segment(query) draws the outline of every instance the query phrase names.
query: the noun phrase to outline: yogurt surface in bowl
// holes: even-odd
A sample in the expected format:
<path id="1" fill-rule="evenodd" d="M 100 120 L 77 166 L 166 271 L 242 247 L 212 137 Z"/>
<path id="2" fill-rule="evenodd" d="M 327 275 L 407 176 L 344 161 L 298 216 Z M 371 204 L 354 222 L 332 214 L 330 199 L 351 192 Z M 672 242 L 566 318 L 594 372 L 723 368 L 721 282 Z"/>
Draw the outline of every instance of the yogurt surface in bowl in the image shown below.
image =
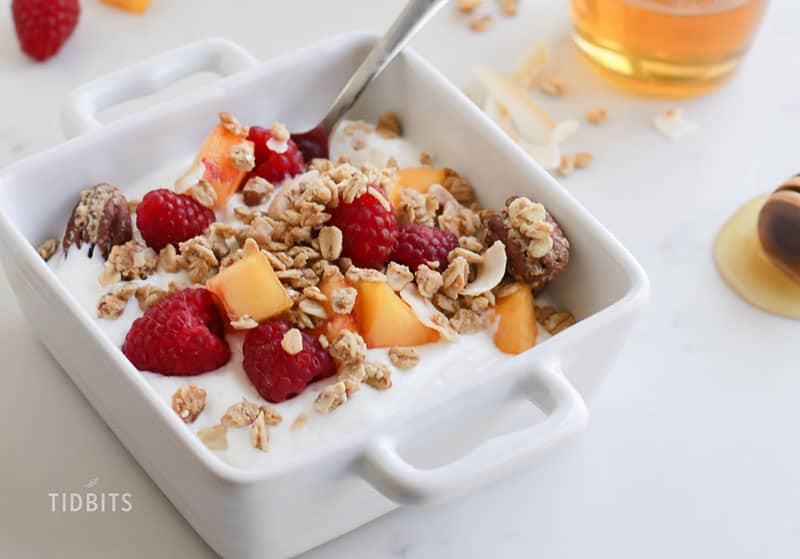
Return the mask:
<path id="1" fill-rule="evenodd" d="M 498 350 L 494 342 L 492 325 L 487 323 L 487 327 L 476 333 L 460 335 L 454 340 L 418 346 L 420 363 L 407 371 L 391 367 L 386 348 L 370 349 L 367 356 L 370 361 L 387 364 L 392 370 L 391 389 L 375 390 L 365 384 L 342 405 L 329 414 L 315 413 L 313 404 L 322 390 L 337 380 L 335 376 L 312 384 L 299 395 L 286 401 L 269 405 L 282 416 L 282 422 L 269 428 L 269 449 L 267 453 L 252 446 L 249 428 L 231 428 L 227 430 L 227 449 L 214 451 L 219 458 L 233 466 L 246 469 L 269 467 L 288 461 L 303 453 L 387 418 L 427 394 L 453 389 L 453 385 L 475 376 L 492 374 L 493 365 L 510 357 Z M 222 368 L 201 375 L 184 377 L 141 372 L 160 400 L 170 407 L 173 394 L 181 387 L 193 384 L 208 392 L 205 407 L 195 421 L 185 426 L 195 432 L 216 425 L 229 407 L 245 398 L 259 405 L 268 404 L 258 393 L 243 368 L 242 345 L 246 332 L 228 332 L 225 337 L 231 348 L 231 360 Z M 391 161 L 401 168 L 420 166 L 424 151 L 403 137 L 386 137 L 376 133 L 373 125 L 345 120 L 330 141 L 332 162 L 343 156 L 354 165 L 369 163 L 381 167 Z M 89 257 L 88 247 L 72 248 L 67 259 L 61 252 L 47 262 L 60 280 L 91 316 L 97 316 L 98 301 L 110 289 L 101 285 L 98 278 L 103 272 L 105 262 L 99 250 Z M 154 188 L 170 187 L 191 165 L 191 156 L 167 164 L 141 178 L 136 184 L 124 185 L 123 190 L 129 200 L 137 200 Z M 136 301 L 131 301 L 119 317 L 113 320 L 97 318 L 97 323 L 115 346 L 121 347 L 132 324 L 143 313 Z M 171 282 L 190 283 L 186 271 L 169 273 L 160 268 L 144 280 L 135 280 L 131 283 L 154 286 L 167 290 Z M 236 208 L 266 211 L 271 201 L 267 198 L 261 206 L 247 207 L 239 195 L 235 195 L 222 207 L 216 209 L 217 221 L 232 223 L 236 221 Z M 281 189 L 303 180 L 304 174 L 285 181 Z M 142 240 L 134 219 L 134 239 Z M 539 326 L 539 342 L 549 336 Z"/>

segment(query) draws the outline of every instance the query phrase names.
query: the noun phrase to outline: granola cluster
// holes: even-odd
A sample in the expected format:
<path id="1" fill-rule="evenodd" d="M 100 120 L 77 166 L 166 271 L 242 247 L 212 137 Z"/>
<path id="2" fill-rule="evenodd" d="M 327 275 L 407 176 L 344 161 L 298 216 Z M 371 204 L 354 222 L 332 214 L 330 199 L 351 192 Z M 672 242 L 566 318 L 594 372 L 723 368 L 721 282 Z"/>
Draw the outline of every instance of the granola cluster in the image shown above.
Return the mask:
<path id="1" fill-rule="evenodd" d="M 265 452 L 269 450 L 269 427 L 279 425 L 283 418 L 278 412 L 268 405 L 259 405 L 249 401 L 243 397 L 241 402 L 229 406 L 225 413 L 217 424 L 197 431 L 199 437 L 211 450 L 223 450 L 228 447 L 227 436 L 227 430 L 242 428 L 250 426 L 250 439 L 252 447 Z M 189 422 L 193 421 L 203 408 L 205 401 L 205 391 L 191 385 L 187 387 L 180 387 L 173 397 L 173 409 L 183 418 L 184 412 L 178 410 L 183 408 L 176 407 L 175 401 L 182 402 L 188 393 L 202 393 L 202 404 L 197 411 Z"/>
<path id="2" fill-rule="evenodd" d="M 508 199 L 502 211 L 484 213 L 484 219 L 491 239 L 501 240 L 505 245 L 508 256 L 509 272 L 518 280 L 532 285 L 533 291 L 540 291 L 551 280 L 566 268 L 569 258 L 569 242 L 556 222 L 543 206 L 526 198 L 514 196 Z"/>
<path id="3" fill-rule="evenodd" d="M 392 387 L 392 377 L 390 368 L 385 364 L 367 359 L 367 345 L 359 334 L 346 329 L 327 348 L 329 353 L 339 364 L 337 375 L 337 381 L 321 390 L 314 404 L 315 411 L 322 414 L 327 414 L 348 401 L 352 394 L 360 389 L 361 383 L 365 383 L 378 390 L 384 390 Z"/>

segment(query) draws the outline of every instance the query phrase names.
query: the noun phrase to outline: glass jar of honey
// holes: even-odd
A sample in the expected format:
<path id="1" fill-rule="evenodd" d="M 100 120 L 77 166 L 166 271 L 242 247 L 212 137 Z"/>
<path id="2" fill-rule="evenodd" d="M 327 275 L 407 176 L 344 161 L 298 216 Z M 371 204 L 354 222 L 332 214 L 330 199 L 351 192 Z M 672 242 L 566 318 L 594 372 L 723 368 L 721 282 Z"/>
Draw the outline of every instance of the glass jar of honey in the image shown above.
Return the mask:
<path id="1" fill-rule="evenodd" d="M 677 97 L 701 94 L 718 86 L 732 73 L 750 45 L 768 0 L 570 0 L 575 30 L 574 40 L 581 53 L 603 76 L 624 89 L 641 94 Z"/>

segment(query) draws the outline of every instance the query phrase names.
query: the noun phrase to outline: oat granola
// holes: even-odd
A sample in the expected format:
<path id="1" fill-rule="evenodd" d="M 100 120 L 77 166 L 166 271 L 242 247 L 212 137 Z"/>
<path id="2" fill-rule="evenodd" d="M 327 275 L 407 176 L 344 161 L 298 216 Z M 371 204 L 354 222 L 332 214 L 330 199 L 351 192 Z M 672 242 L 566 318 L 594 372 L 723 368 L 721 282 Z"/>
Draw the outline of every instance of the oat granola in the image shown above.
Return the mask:
<path id="1" fill-rule="evenodd" d="M 269 450 L 269 442 L 268 429 L 265 420 L 264 412 L 259 412 L 251 427 L 250 436 L 251 445 L 255 448 L 265 452 Z"/>
<path id="2" fill-rule="evenodd" d="M 400 369 L 408 369 L 412 368 L 418 364 L 420 360 L 420 356 L 418 350 L 414 347 L 391 347 L 388 352 L 388 356 L 391 363 L 396 367 Z"/>
<path id="3" fill-rule="evenodd" d="M 191 346 L 195 331 L 177 332 L 189 349 L 175 359 L 203 357 L 207 345 L 221 344 L 212 371 L 230 358 L 241 359 L 258 394 L 277 408 L 245 399 L 228 407 L 219 424 L 198 431 L 198 436 L 210 449 L 227 449 L 227 429 L 248 427 L 252 447 L 265 452 L 269 447 L 269 427 L 281 424 L 280 403 L 319 379 L 313 411 L 327 415 L 351 399 L 367 397 L 362 382 L 379 391 L 392 388 L 391 366 L 368 358 L 368 347 L 388 347 L 388 363 L 399 369 L 411 369 L 421 361 L 417 345 L 456 341 L 458 336 L 487 332 L 501 308 L 497 299 L 518 294 L 520 289 L 539 291 L 565 267 L 569 243 L 544 206 L 528 198 L 512 197 L 498 213 L 480 207 L 470 182 L 451 168 L 435 168 L 432 155 L 419 151 L 387 157 L 385 169 L 362 163 L 370 142 L 406 143 L 398 114 L 385 113 L 375 126 L 360 122 L 342 123 L 350 160 L 313 159 L 274 185 L 254 172 L 261 148 L 285 154 L 291 136 L 284 125 L 274 124 L 264 145 L 254 149 L 246 128 L 233 117 L 223 112 L 215 133 L 227 168 L 240 170 L 239 183 L 219 186 L 217 179 L 206 181 L 210 163 L 202 155 L 175 183 L 175 190 L 216 211 L 217 221 L 194 230 L 202 233 L 165 246 L 157 253 L 139 239 L 149 238 L 143 231 L 117 244 L 96 238 L 103 212 L 112 207 L 115 218 L 134 211 L 112 186 L 103 184 L 83 195 L 79 206 L 101 208 L 94 214 L 77 208 L 69 223 L 74 245 L 89 241 L 109 248 L 100 282 L 106 286 L 97 306 L 98 317 L 112 319 L 123 315 L 131 296 L 140 304 L 124 314 L 147 312 L 174 328 L 165 298 L 185 297 L 186 318 L 205 345 Z M 340 205 L 357 203 L 365 195 L 371 208 L 398 229 L 366 238 L 388 240 L 386 260 L 367 266 L 352 249 L 353 234 Z M 451 232 L 441 237 L 450 245 L 436 256 L 418 248 L 419 260 L 407 262 L 391 244 L 399 227 L 411 224 Z M 173 409 L 187 424 L 205 409 L 207 393 L 193 384 L 173 393 Z M 571 315 L 543 306 L 535 314 L 544 329 L 554 334 L 575 322 Z M 254 343 L 274 356 L 266 366 L 255 367 L 246 358 Z M 273 368 L 292 381 L 282 393 L 269 388 Z M 568 155 L 575 168 L 589 164 L 591 153 Z M 142 368 L 166 375 L 202 370 L 193 365 L 176 372 L 158 370 L 158 364 Z M 291 430 L 305 424 L 310 416 L 304 412 L 295 416 Z M 515 11 L 517 2 L 498 1 L 502 10 Z M 54 252 L 57 241 L 50 241 L 43 258 Z M 304 373 L 295 367 L 317 361 Z M 253 138 L 267 130 L 252 130 Z M 371 227 L 367 218 L 358 226 Z"/>
<path id="4" fill-rule="evenodd" d="M 193 384 L 189 384 L 191 385 L 179 387 L 172 397 L 172 408 L 185 423 L 192 423 L 205 408 L 207 396 L 207 392 Z"/>
<path id="5" fill-rule="evenodd" d="M 391 388 L 392 385 L 391 372 L 388 366 L 382 363 L 367 361 L 365 365 L 365 371 L 366 375 L 365 382 L 370 386 L 379 390 L 385 390 Z"/>

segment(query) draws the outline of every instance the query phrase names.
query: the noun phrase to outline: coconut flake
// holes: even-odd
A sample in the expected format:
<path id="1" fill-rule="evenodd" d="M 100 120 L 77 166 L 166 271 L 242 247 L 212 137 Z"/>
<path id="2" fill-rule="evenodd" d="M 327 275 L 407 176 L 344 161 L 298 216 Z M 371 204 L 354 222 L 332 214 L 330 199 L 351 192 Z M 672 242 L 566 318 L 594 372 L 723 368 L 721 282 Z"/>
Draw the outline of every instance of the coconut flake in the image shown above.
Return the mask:
<path id="1" fill-rule="evenodd" d="M 463 295 L 476 296 L 487 292 L 499 285 L 506 273 L 507 257 L 504 244 L 498 240 L 484 253 L 482 262 L 478 264 L 477 273 L 475 280 L 466 286 L 462 293 Z"/>
<path id="2" fill-rule="evenodd" d="M 460 204 L 451 192 L 441 185 L 435 183 L 428 186 L 426 193 L 431 195 L 439 202 L 441 207 L 443 207 L 450 203 Z"/>
<path id="3" fill-rule="evenodd" d="M 653 125 L 657 130 L 670 139 L 675 140 L 692 133 L 699 129 L 699 124 L 691 121 L 684 117 L 681 108 L 671 108 L 665 110 L 653 118 Z"/>
<path id="4" fill-rule="evenodd" d="M 488 90 L 489 94 L 508 110 L 509 116 L 517 129 L 530 141 L 538 143 L 547 143 L 550 139 L 551 133 L 557 122 L 520 87 L 489 68 L 477 67 L 474 70 L 475 75 Z"/>
<path id="5" fill-rule="evenodd" d="M 450 326 L 449 322 L 446 318 L 430 301 L 422 296 L 414 284 L 407 284 L 399 293 L 400 297 L 410 306 L 412 311 L 418 320 L 424 325 L 439 332 L 445 340 L 451 341 L 458 337 L 457 332 Z M 443 319 L 436 320 L 437 315 Z"/>
<path id="6" fill-rule="evenodd" d="M 175 181 L 174 186 L 174 190 L 178 193 L 184 193 L 194 186 L 197 185 L 204 176 L 206 172 L 205 164 L 201 161 L 196 161 L 191 168 Z"/>
<path id="7" fill-rule="evenodd" d="M 516 142 L 532 157 L 544 167 L 550 169 L 557 167 L 561 159 L 560 144 L 577 130 L 579 123 L 574 120 L 559 121 L 551 116 L 529 96 L 523 88 L 512 80 L 507 79 L 490 69 L 477 67 L 473 72 L 487 88 L 489 92 L 484 108 L 485 112 Z"/>
<path id="8" fill-rule="evenodd" d="M 548 62 L 550 57 L 548 49 L 545 44 L 540 43 L 535 45 L 522 61 L 518 64 L 511 75 L 511 81 L 515 84 L 527 90 L 532 87 L 536 78 Z"/>

